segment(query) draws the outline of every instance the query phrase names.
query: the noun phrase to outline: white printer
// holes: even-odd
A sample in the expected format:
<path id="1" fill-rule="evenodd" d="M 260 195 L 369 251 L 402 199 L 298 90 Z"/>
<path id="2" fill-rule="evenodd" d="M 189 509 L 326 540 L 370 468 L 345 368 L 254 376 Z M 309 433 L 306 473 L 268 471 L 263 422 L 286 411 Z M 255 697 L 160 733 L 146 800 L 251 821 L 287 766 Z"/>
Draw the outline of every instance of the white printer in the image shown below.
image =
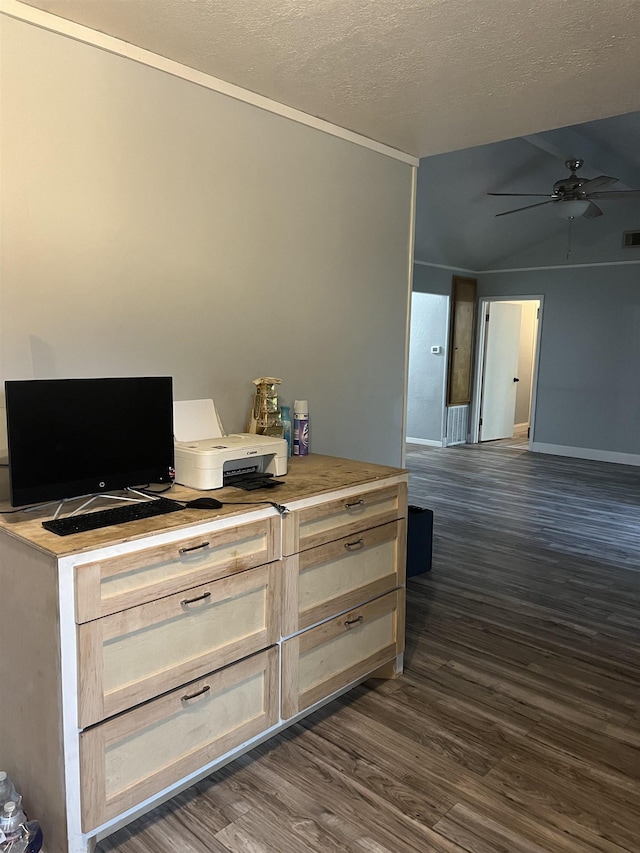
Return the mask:
<path id="1" fill-rule="evenodd" d="M 287 473 L 287 441 L 282 438 L 245 433 L 225 435 L 212 399 L 174 402 L 174 428 L 175 482 L 199 490 L 210 490 L 224 487 L 226 478 L 243 473 L 257 472 L 283 476 Z"/>

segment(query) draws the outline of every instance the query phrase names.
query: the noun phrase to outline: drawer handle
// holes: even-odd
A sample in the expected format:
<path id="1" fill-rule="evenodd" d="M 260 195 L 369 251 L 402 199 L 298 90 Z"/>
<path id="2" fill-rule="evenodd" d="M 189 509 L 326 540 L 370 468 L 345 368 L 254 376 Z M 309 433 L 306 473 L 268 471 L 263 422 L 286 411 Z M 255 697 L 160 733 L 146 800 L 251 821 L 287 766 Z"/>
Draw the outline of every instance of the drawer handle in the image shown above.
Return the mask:
<path id="1" fill-rule="evenodd" d="M 187 547 L 179 549 L 179 554 L 184 554 L 209 547 L 210 543 L 208 542 L 204 542 L 200 544 L 195 546 Z"/>
<path id="2" fill-rule="evenodd" d="M 345 543 L 344 548 L 350 551 L 361 549 L 364 545 L 364 540 L 361 538 L 354 542 Z"/>
<path id="3" fill-rule="evenodd" d="M 204 600 L 211 597 L 211 592 L 206 592 L 199 596 L 190 599 L 186 599 L 181 601 L 181 605 L 184 606 L 199 601 Z"/>
<path id="4" fill-rule="evenodd" d="M 347 510 L 366 505 L 365 504 L 365 500 L 363 499 L 359 499 L 358 501 L 351 503 L 345 503 L 345 509 Z"/>
<path id="5" fill-rule="evenodd" d="M 202 689 L 192 694 L 186 694 L 180 698 L 183 703 L 196 698 L 206 693 L 211 689 L 209 685 L 205 685 Z"/>
<path id="6" fill-rule="evenodd" d="M 345 627 L 350 628 L 354 625 L 359 623 L 363 623 L 364 618 L 362 614 L 355 619 L 347 620 L 344 622 Z"/>

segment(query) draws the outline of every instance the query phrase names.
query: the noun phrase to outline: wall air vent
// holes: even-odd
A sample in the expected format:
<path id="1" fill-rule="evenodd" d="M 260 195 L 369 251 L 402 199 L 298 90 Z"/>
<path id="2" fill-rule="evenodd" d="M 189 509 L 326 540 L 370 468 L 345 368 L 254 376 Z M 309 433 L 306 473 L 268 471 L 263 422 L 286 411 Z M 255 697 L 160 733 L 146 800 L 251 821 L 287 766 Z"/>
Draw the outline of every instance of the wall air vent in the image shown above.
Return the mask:
<path id="1" fill-rule="evenodd" d="M 631 247 L 640 248 L 640 231 L 628 231 L 623 233 L 623 247 L 627 248 Z"/>
<path id="2" fill-rule="evenodd" d="M 459 444 L 465 444 L 467 440 L 469 409 L 468 404 L 447 407 L 447 433 L 445 443 L 446 447 Z"/>

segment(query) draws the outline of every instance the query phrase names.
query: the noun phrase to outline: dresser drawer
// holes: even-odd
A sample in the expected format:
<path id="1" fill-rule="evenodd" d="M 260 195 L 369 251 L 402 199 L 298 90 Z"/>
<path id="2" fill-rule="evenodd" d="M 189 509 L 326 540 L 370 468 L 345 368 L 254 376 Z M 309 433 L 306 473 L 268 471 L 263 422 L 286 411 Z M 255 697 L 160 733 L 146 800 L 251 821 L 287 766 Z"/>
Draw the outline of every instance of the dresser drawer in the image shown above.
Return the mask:
<path id="1" fill-rule="evenodd" d="M 403 630 L 404 620 L 401 591 L 396 590 L 286 641 L 282 644 L 282 718 L 287 719 L 394 659 L 404 648 Z"/>
<path id="2" fill-rule="evenodd" d="M 271 648 L 214 674 L 190 683 L 145 705 L 85 731 L 80 737 L 82 831 L 87 832 L 183 778 L 277 723 L 278 719 L 278 648 Z"/>
<path id="3" fill-rule="evenodd" d="M 314 506 L 292 512 L 283 519 L 283 554 L 290 555 L 319 545 L 406 516 L 407 492 L 406 482 L 363 492 L 345 498 L 324 502 Z"/>
<path id="4" fill-rule="evenodd" d="M 280 637 L 277 585 L 280 572 L 276 570 L 277 563 L 247 571 L 78 626 L 79 684 L 79 723 L 83 728 L 196 678 L 274 644 Z"/>
<path id="5" fill-rule="evenodd" d="M 400 519 L 302 552 L 284 559 L 284 587 L 282 621 L 282 634 L 288 636 L 385 593 L 404 583 L 406 566 L 406 519 Z"/>
<path id="6" fill-rule="evenodd" d="M 280 519 L 274 517 L 222 530 L 196 534 L 192 532 L 185 539 L 75 566 L 76 621 L 80 623 L 114 613 L 237 572 L 273 561 L 279 557 L 278 549 Z"/>

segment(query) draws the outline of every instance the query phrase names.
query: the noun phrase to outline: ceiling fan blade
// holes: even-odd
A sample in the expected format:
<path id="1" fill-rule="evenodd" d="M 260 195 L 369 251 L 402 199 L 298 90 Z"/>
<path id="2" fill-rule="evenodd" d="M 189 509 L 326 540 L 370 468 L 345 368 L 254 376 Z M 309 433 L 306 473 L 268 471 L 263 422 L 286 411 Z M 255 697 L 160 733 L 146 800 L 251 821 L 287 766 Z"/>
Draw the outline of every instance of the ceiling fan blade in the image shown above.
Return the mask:
<path id="1" fill-rule="evenodd" d="M 612 191 L 589 193 L 589 199 L 595 198 L 600 199 L 629 198 L 640 198 L 640 190 L 621 190 L 619 191 Z"/>
<path id="2" fill-rule="evenodd" d="M 619 179 L 607 176 L 601 175 L 597 177 L 589 180 L 581 185 L 578 190 L 581 194 L 584 193 L 590 194 L 592 192 L 602 190 L 618 181 Z"/>
<path id="3" fill-rule="evenodd" d="M 603 211 L 594 203 L 591 201 L 589 201 L 589 206 L 583 215 L 583 218 L 588 219 L 592 219 L 597 217 L 603 215 Z"/>
<path id="4" fill-rule="evenodd" d="M 542 197 L 549 198 L 549 193 L 496 193 L 490 192 L 486 195 L 495 196 L 500 196 L 517 197 L 521 196 L 526 197 Z"/>
<path id="5" fill-rule="evenodd" d="M 546 201 L 511 210 L 496 214 L 496 217 L 502 216 L 521 211 L 537 207 L 551 203 L 555 202 L 555 199 L 549 199 Z"/>

